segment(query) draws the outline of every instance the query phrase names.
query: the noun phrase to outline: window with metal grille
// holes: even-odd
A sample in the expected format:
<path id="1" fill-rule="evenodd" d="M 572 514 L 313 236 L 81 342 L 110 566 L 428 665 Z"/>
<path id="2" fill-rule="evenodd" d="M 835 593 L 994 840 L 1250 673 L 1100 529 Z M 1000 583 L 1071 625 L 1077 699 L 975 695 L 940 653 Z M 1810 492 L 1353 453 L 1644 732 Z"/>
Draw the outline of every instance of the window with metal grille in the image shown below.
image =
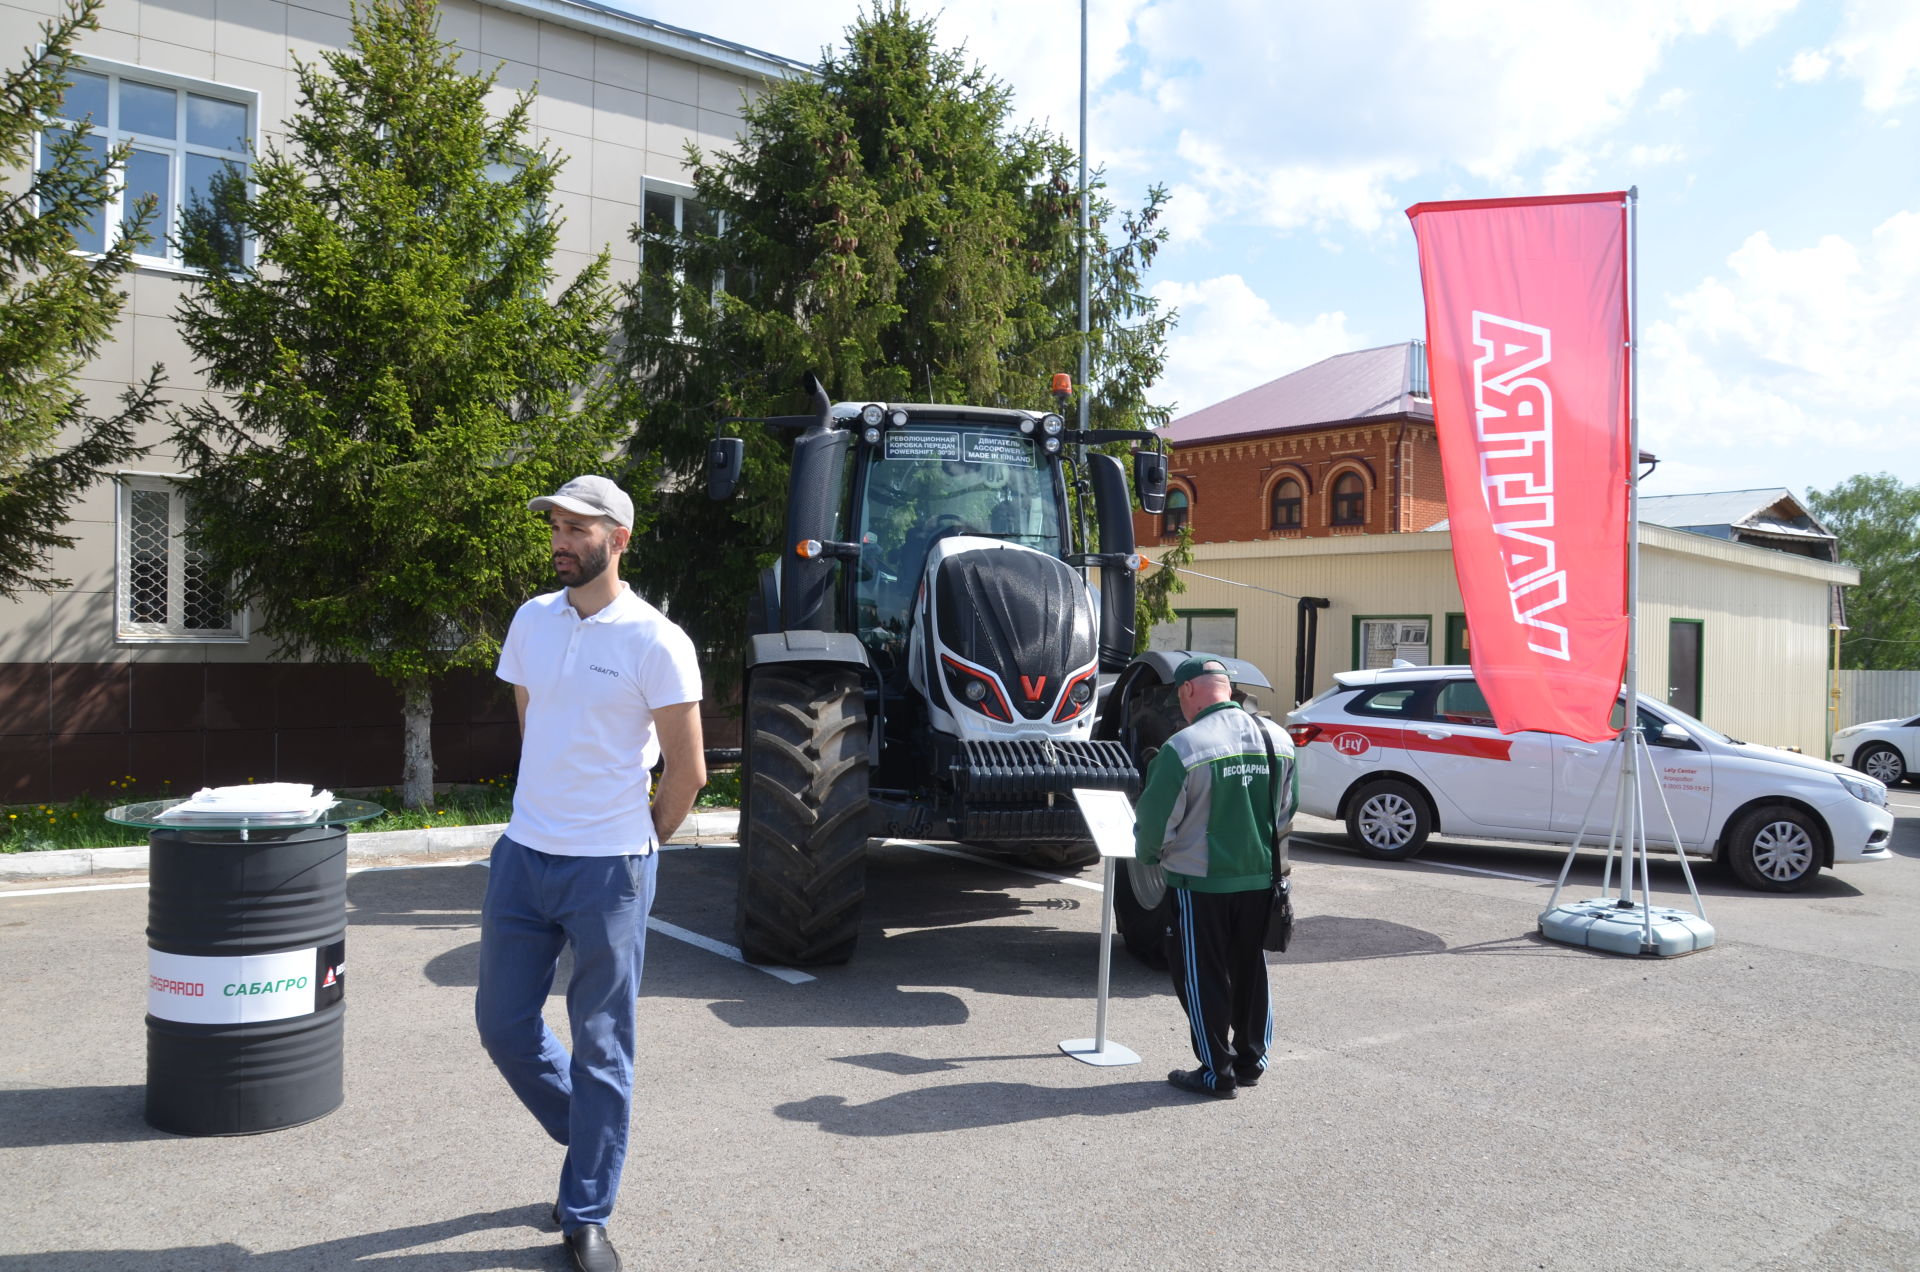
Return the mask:
<path id="1" fill-rule="evenodd" d="M 239 617 L 232 612 L 224 584 L 209 575 L 203 557 L 185 538 L 191 510 L 173 478 L 162 476 L 123 474 L 119 480 L 118 503 L 117 638 L 136 641 L 227 642 L 245 640 Z"/>
<path id="2" fill-rule="evenodd" d="M 1297 529 L 1301 526 L 1302 489 L 1299 482 L 1290 478 L 1275 484 L 1271 503 L 1271 528 L 1276 530 Z"/>
<path id="3" fill-rule="evenodd" d="M 90 59 L 85 70 L 70 71 L 71 83 L 55 118 L 41 134 L 39 166 L 47 167 L 52 149 L 77 123 L 90 119 L 93 130 L 81 143 L 94 160 L 103 160 L 110 149 L 123 143 L 131 147 L 113 198 L 77 231 L 79 250 L 98 253 L 116 238 L 125 219 L 148 196 L 155 198 L 155 212 L 145 225 L 152 238 L 134 254 L 138 262 L 177 266 L 181 263 L 177 241 L 183 211 L 206 202 L 215 176 L 228 167 L 245 174 L 250 166 L 249 145 L 255 130 L 255 97 L 230 88 Z M 236 265 L 245 249 L 237 231 L 222 234 Z"/>
<path id="4" fill-rule="evenodd" d="M 1366 519 L 1364 482 L 1358 474 L 1350 472 L 1337 477 L 1332 488 L 1332 523 L 1336 525 L 1362 525 Z"/>

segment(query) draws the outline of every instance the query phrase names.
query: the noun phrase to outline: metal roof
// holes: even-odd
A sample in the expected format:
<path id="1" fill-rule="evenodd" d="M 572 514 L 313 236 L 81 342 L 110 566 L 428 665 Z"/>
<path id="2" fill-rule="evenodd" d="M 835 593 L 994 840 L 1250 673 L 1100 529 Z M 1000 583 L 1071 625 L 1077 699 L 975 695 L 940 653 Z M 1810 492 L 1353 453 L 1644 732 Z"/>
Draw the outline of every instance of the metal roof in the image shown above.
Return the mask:
<path id="1" fill-rule="evenodd" d="M 1424 342 L 1409 341 L 1336 355 L 1175 420 L 1164 432 L 1174 445 L 1187 445 L 1350 421 L 1405 416 L 1432 420 L 1432 402 L 1426 394 Z"/>
<path id="2" fill-rule="evenodd" d="M 1688 529 L 1722 527 L 1802 537 L 1835 538 L 1789 489 L 1775 487 L 1716 492 L 1641 497 L 1639 503 L 1641 519 L 1670 527 Z"/>
<path id="3" fill-rule="evenodd" d="M 815 65 L 640 16 L 608 0 L 481 0 L 485 5 L 616 38 L 674 54 L 689 61 L 756 76 L 775 78 L 811 77 L 818 73 Z"/>

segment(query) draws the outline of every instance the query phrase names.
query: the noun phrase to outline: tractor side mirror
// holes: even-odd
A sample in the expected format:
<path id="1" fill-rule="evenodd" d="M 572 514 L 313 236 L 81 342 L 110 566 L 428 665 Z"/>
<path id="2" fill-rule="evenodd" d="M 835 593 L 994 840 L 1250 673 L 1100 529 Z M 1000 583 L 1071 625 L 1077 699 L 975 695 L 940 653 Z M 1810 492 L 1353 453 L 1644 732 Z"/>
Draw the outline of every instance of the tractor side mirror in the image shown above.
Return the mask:
<path id="1" fill-rule="evenodd" d="M 744 446 L 743 439 L 736 437 L 717 437 L 709 443 L 707 461 L 707 495 L 712 500 L 726 500 L 734 494 L 740 478 L 743 464 Z"/>
<path id="2" fill-rule="evenodd" d="M 1140 450 L 1134 454 L 1135 486 L 1143 512 L 1156 515 L 1164 512 L 1168 480 L 1167 456 L 1160 451 Z"/>

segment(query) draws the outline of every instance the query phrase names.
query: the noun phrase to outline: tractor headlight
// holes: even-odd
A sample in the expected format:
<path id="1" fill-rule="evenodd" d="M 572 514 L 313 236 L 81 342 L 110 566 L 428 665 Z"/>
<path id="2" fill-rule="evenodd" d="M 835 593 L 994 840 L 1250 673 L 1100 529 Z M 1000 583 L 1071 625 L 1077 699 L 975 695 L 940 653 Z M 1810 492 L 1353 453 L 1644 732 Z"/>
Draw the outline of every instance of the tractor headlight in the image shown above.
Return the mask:
<path id="1" fill-rule="evenodd" d="M 1864 778 L 1858 778 L 1848 775 L 1836 775 L 1836 779 L 1854 798 L 1882 808 L 1887 807 L 1887 788 L 1879 782 Z"/>
<path id="2" fill-rule="evenodd" d="M 985 699 L 987 690 L 985 683 L 978 679 L 969 679 L 964 686 L 963 693 L 968 700 L 976 703 Z"/>
<path id="3" fill-rule="evenodd" d="M 1030 418 L 1022 418 L 1019 425 L 1020 431 L 1026 435 L 1032 435 L 1036 430 L 1036 422 Z"/>
<path id="4" fill-rule="evenodd" d="M 876 427 L 881 425 L 885 419 L 885 409 L 878 404 L 868 404 L 861 409 L 861 419 L 866 426 Z"/>
<path id="5" fill-rule="evenodd" d="M 1070 691 L 1069 698 L 1075 705 L 1083 706 L 1092 698 L 1093 690 L 1089 681 L 1082 679 L 1075 684 Z"/>
<path id="6" fill-rule="evenodd" d="M 1041 429 L 1049 436 L 1056 436 L 1064 429 L 1064 420 L 1060 416 L 1053 414 L 1044 415 L 1040 422 Z"/>
<path id="7" fill-rule="evenodd" d="M 908 414 L 905 410 L 896 408 L 890 414 L 888 418 L 891 425 L 895 427 L 904 427 L 908 421 Z"/>
<path id="8" fill-rule="evenodd" d="M 881 430 L 877 427 L 869 425 L 862 432 L 862 440 L 869 445 L 877 445 L 881 439 Z"/>
<path id="9" fill-rule="evenodd" d="M 1058 436 L 1049 436 L 1044 439 L 1043 446 L 1046 453 L 1050 455 L 1059 453 L 1062 445 L 1061 440 Z"/>

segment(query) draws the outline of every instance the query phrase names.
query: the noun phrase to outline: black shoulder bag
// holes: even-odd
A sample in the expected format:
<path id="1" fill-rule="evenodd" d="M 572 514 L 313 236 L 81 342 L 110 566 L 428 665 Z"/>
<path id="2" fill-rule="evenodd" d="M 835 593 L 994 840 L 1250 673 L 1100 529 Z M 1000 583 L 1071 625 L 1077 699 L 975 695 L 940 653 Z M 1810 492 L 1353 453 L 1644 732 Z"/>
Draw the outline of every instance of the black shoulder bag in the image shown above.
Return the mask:
<path id="1" fill-rule="evenodd" d="M 1256 727 L 1260 730 L 1269 758 L 1269 779 L 1273 800 L 1272 882 L 1269 914 L 1262 949 L 1283 953 L 1289 947 L 1294 925 L 1294 911 L 1291 897 L 1290 864 L 1288 853 L 1290 834 L 1284 827 L 1281 815 L 1282 799 L 1291 804 L 1291 774 L 1285 784 L 1287 795 L 1282 796 L 1282 778 L 1272 737 L 1264 722 L 1256 719 Z"/>

